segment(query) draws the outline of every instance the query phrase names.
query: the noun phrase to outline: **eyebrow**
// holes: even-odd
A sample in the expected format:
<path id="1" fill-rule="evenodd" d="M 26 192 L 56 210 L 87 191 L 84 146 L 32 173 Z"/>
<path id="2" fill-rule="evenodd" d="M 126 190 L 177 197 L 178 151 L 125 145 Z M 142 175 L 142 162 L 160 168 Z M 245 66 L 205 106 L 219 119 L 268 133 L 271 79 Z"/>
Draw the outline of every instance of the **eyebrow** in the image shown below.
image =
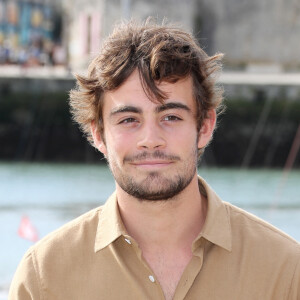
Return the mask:
<path id="1" fill-rule="evenodd" d="M 171 109 L 179 109 L 184 110 L 188 112 L 192 111 L 191 110 L 188 106 L 179 102 L 168 102 L 156 107 L 155 110 L 156 113 L 158 113 Z M 110 114 L 110 116 L 113 116 L 122 113 L 129 113 L 127 112 L 134 113 L 142 113 L 142 109 L 138 107 L 134 106 L 130 106 L 124 105 L 126 106 L 120 106 L 113 109 L 112 110 Z"/>
<path id="2" fill-rule="evenodd" d="M 142 113 L 142 110 L 140 108 L 133 106 L 121 106 L 117 107 L 113 109 L 112 110 L 110 114 L 110 116 L 113 116 L 117 114 L 129 112 L 134 113 Z"/>
<path id="3" fill-rule="evenodd" d="M 159 106 L 155 109 L 157 113 L 163 112 L 163 111 L 171 109 L 179 109 L 184 110 L 188 112 L 192 111 L 191 110 L 188 106 L 179 102 L 167 102 L 169 103 L 165 103 Z"/>

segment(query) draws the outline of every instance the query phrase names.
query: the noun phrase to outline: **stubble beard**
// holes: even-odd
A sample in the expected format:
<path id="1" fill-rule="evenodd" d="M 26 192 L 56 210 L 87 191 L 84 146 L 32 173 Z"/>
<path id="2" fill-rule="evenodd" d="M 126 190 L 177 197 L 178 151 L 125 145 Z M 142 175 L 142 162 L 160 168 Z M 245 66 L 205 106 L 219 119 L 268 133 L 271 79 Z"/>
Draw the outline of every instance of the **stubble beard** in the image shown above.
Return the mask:
<path id="1" fill-rule="evenodd" d="M 186 161 L 182 162 L 181 158 L 177 156 L 164 154 L 163 152 L 157 151 L 150 153 L 144 152 L 138 155 L 131 157 L 125 157 L 123 161 L 123 166 L 124 166 L 131 161 L 136 161 L 147 158 L 157 158 L 171 160 L 178 165 L 172 174 L 164 175 L 162 171 L 153 171 L 145 175 L 141 175 L 144 179 L 139 180 L 138 175 L 133 175 L 118 166 L 117 162 L 108 155 L 108 162 L 112 173 L 118 185 L 128 194 L 142 201 L 165 201 L 174 198 L 184 190 L 191 182 L 195 175 L 197 168 L 197 145 L 192 150 Z"/>

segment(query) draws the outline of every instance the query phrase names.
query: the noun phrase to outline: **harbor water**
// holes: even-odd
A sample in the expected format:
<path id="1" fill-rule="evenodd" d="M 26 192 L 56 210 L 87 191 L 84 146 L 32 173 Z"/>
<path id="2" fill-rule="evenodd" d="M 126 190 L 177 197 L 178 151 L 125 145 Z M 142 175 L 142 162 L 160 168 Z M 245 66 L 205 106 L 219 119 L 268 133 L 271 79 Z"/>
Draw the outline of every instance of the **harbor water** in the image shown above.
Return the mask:
<path id="1" fill-rule="evenodd" d="M 7 293 L 11 279 L 19 262 L 26 251 L 33 243 L 18 236 L 18 229 L 23 216 L 29 217 L 32 223 L 37 229 L 40 239 L 72 219 L 89 210 L 104 203 L 109 195 L 114 191 L 114 181 L 107 165 L 63 164 L 9 163 L 1 162 L 0 167 L 0 235 L 1 239 L 0 272 L 0 300 L 7 299 Z M 209 183 L 222 199 L 240 207 L 264 219 L 300 241 L 300 170 L 295 170 L 285 175 L 281 170 L 266 170 L 256 169 L 247 170 L 219 168 L 199 168 L 199 174 Z"/>

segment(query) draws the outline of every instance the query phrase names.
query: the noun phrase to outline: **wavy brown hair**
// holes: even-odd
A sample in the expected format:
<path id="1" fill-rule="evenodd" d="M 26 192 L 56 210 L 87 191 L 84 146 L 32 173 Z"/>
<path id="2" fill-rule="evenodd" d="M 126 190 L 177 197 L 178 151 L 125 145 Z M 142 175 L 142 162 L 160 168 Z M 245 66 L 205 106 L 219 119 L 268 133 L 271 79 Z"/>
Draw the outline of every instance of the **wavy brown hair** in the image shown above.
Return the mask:
<path id="1" fill-rule="evenodd" d="M 105 92 L 117 89 L 137 68 L 145 92 L 149 100 L 162 103 L 168 96 L 156 85 L 162 81 L 173 83 L 188 76 L 192 76 L 195 100 L 197 104 L 197 128 L 200 129 L 204 118 L 208 117 L 208 110 L 215 109 L 219 112 L 222 108 L 222 90 L 215 84 L 216 76 L 220 69 L 221 53 L 210 57 L 202 50 L 193 36 L 180 28 L 169 24 L 157 24 L 152 20 L 148 20 L 142 24 L 132 21 L 118 25 L 109 37 L 105 40 L 99 53 L 89 66 L 87 77 L 76 75 L 77 83 L 76 89 L 70 91 L 70 103 L 72 116 L 93 146 L 90 130 L 90 125 L 93 120 L 98 124 L 100 133 L 103 134 L 103 122 L 102 118 L 103 96 Z"/>

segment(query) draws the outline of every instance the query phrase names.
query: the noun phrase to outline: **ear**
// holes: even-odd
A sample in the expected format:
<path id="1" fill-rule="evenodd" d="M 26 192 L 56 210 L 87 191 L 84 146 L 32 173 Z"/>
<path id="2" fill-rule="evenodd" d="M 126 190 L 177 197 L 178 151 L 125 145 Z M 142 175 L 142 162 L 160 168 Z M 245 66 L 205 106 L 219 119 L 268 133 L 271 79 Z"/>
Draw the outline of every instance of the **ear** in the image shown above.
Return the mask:
<path id="1" fill-rule="evenodd" d="M 202 126 L 199 132 L 198 147 L 200 149 L 205 147 L 210 141 L 212 137 L 213 132 L 215 128 L 216 120 L 216 112 L 213 108 L 213 110 L 208 111 L 208 114 L 207 118 L 204 119 L 203 122 Z"/>
<path id="2" fill-rule="evenodd" d="M 99 128 L 96 126 L 95 121 L 92 121 L 91 124 L 91 132 L 93 139 L 95 147 L 106 156 L 107 152 L 106 146 L 104 140 L 99 131 Z"/>

